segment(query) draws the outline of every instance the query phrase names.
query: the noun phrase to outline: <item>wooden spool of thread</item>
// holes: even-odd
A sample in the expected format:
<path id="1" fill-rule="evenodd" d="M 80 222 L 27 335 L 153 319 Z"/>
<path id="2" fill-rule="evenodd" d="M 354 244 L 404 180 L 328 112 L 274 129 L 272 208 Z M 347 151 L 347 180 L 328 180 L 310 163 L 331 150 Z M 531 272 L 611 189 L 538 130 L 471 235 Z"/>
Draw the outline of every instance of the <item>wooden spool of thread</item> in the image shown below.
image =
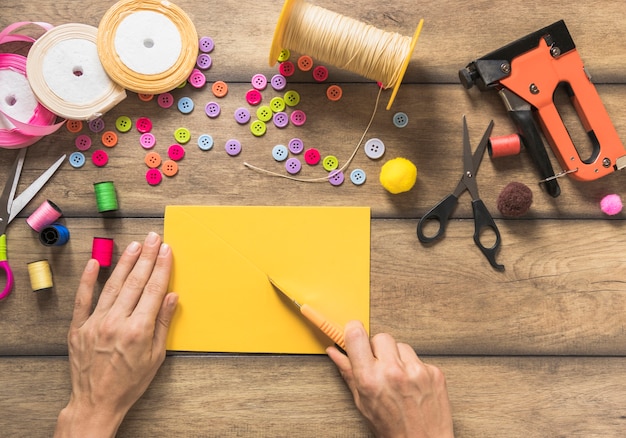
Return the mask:
<path id="1" fill-rule="evenodd" d="M 302 0 L 286 0 L 277 23 L 270 52 L 270 67 L 277 62 L 281 50 L 286 49 L 308 55 L 321 62 L 330 64 L 379 82 L 386 88 L 394 88 L 387 106 L 388 110 L 392 105 L 409 63 L 423 25 L 423 18 L 419 23 L 412 38 L 381 30 L 375 27 L 310 4 Z"/>
<path id="2" fill-rule="evenodd" d="M 53 288 L 52 273 L 47 259 L 33 262 L 27 264 L 28 271 L 32 290 L 35 292 L 51 289 Z"/>

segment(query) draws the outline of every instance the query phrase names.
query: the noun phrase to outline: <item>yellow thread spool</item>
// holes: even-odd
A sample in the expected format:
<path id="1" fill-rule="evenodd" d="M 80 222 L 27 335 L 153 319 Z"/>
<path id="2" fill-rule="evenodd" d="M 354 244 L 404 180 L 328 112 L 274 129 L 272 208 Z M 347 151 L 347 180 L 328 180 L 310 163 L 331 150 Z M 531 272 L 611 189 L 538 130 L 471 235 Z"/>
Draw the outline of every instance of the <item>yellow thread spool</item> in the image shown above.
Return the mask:
<path id="1" fill-rule="evenodd" d="M 52 273 L 49 265 L 47 260 L 41 260 L 39 261 L 32 262 L 27 265 L 32 291 L 36 292 L 53 288 Z"/>
<path id="2" fill-rule="evenodd" d="M 277 61 L 281 50 L 287 49 L 311 56 L 321 62 L 330 64 L 382 83 L 385 88 L 394 87 L 386 109 L 389 110 L 395 99 L 423 26 L 423 18 L 419 23 L 412 38 L 404 37 L 396 33 L 386 32 L 358 21 L 310 4 L 302 0 L 286 0 L 284 4 L 276 26 L 270 52 L 269 62 L 272 67 Z M 388 47 L 380 47 L 382 41 L 389 41 Z M 387 48 L 396 45 L 396 54 Z M 321 42 L 327 39 L 333 40 L 325 45 Z M 343 44 L 344 51 L 337 49 Z"/>

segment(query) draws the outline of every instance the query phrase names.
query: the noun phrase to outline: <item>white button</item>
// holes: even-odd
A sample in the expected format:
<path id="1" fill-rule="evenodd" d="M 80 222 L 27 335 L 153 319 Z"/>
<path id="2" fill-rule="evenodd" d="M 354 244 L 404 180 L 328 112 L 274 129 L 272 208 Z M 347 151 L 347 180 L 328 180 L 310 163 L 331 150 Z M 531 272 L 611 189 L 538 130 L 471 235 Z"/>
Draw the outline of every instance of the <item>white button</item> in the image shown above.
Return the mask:
<path id="1" fill-rule="evenodd" d="M 383 156 L 385 150 L 385 146 L 381 139 L 376 138 L 372 138 L 367 141 L 364 147 L 365 154 L 370 158 L 375 160 Z"/>

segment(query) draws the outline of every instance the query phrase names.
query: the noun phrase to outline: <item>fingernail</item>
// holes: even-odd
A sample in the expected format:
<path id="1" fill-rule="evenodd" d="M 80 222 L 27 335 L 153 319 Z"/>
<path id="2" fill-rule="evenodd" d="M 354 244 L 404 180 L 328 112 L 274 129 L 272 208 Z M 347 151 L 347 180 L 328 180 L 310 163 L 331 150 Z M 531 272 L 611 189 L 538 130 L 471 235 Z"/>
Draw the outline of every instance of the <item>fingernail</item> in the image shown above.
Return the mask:
<path id="1" fill-rule="evenodd" d="M 127 248 L 127 252 L 130 254 L 135 254 L 139 251 L 140 247 L 140 245 L 138 242 L 134 241 L 130 243 Z"/>
<path id="2" fill-rule="evenodd" d="M 146 243 L 149 244 L 155 244 L 158 240 L 158 234 L 154 232 L 150 232 L 146 238 Z"/>
<path id="3" fill-rule="evenodd" d="M 160 247 L 159 254 L 161 256 L 166 256 L 169 252 L 170 248 L 168 244 L 164 243 L 162 243 Z"/>
<path id="4" fill-rule="evenodd" d="M 97 260 L 93 259 L 90 259 L 87 263 L 85 269 L 86 272 L 91 272 L 97 269 L 98 265 L 98 264 Z"/>

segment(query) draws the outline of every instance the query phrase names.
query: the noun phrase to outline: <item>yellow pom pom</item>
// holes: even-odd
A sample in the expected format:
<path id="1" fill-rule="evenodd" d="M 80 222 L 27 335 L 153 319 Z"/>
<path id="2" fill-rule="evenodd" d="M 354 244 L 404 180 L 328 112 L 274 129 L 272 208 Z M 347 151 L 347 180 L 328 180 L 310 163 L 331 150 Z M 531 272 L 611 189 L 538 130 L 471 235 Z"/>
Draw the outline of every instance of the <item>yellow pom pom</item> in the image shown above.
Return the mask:
<path id="1" fill-rule="evenodd" d="M 388 161 L 382 166 L 380 174 L 380 182 L 386 190 L 393 194 L 398 194 L 411 190 L 416 181 L 417 175 L 417 168 L 412 162 L 404 158 L 398 157 Z"/>

